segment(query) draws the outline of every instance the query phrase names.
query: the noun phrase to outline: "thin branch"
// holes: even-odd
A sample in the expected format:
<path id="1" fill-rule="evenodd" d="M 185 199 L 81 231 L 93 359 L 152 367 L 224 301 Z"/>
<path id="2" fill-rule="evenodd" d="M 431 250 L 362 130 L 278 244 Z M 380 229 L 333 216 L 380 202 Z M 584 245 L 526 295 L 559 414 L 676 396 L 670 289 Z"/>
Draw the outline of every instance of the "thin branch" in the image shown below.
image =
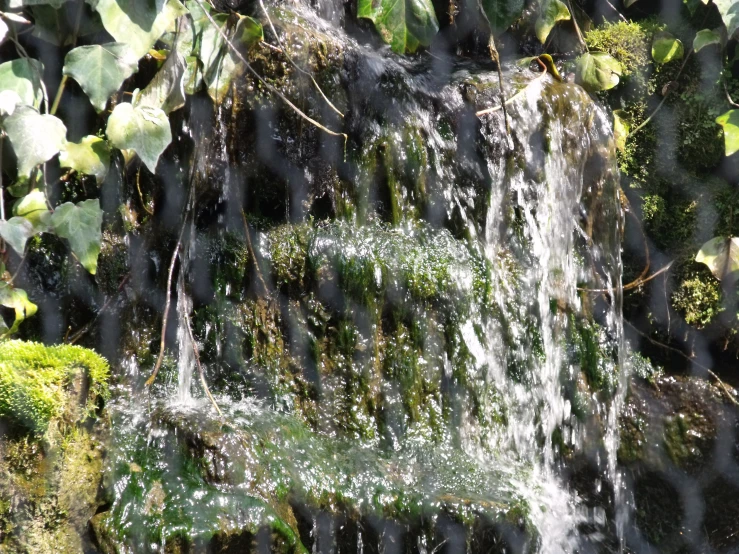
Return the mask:
<path id="1" fill-rule="evenodd" d="M 624 291 L 639 287 L 640 286 L 669 270 L 672 265 L 673 265 L 674 261 L 671 262 L 653 274 L 648 277 L 644 278 L 640 277 L 628 284 L 623 286 L 622 289 Z M 578 287 L 577 290 L 587 292 L 600 293 L 605 292 L 609 292 L 613 289 L 594 289 L 584 288 Z"/>
<path id="2" fill-rule="evenodd" d="M 199 352 L 197 346 L 193 333 L 189 316 L 186 312 L 185 315 L 186 325 L 190 339 L 201 383 L 205 393 L 213 405 L 218 415 L 222 417 L 222 413 L 210 391 L 205 378 L 203 369 L 200 360 Z"/>
<path id="3" fill-rule="evenodd" d="M 632 324 L 628 320 L 624 319 L 624 322 L 638 334 L 654 345 L 673 352 L 684 358 L 707 372 L 710 376 L 716 380 L 720 387 L 726 394 L 729 399 L 734 405 L 739 406 L 739 403 L 732 393 L 730 388 L 709 368 L 698 362 L 692 357 L 687 355 L 679 349 L 672 347 L 654 339 L 645 333 L 641 331 Z"/>
<path id="4" fill-rule="evenodd" d="M 139 166 L 136 177 L 136 185 L 139 197 L 143 208 L 148 214 L 153 216 L 154 212 L 148 208 L 144 200 L 140 186 L 140 178 L 141 166 Z"/>
<path id="5" fill-rule="evenodd" d="M 488 108 L 478 111 L 475 115 L 479 117 L 485 115 L 495 112 L 502 109 L 504 105 L 512 103 L 516 98 L 520 96 L 525 92 L 526 88 L 536 81 L 544 77 L 547 72 L 546 64 L 545 66 L 537 57 L 537 62 L 543 67 L 543 71 L 535 78 L 531 81 L 523 88 L 500 105 L 494 107 Z"/>
<path id="6" fill-rule="evenodd" d="M 182 244 L 182 240 L 189 217 L 194 195 L 195 183 L 195 168 L 193 163 L 190 178 L 190 189 L 187 201 L 187 205 L 175 248 L 172 254 L 168 272 L 165 307 L 164 309 L 160 342 L 160 350 L 152 373 L 145 383 L 147 387 L 152 385 L 157 375 L 163 361 L 165 348 L 166 331 L 168 323 L 168 315 L 171 303 L 172 292 L 172 285 L 174 270 Z"/>
<path id="7" fill-rule="evenodd" d="M 571 4 L 570 0 L 567 0 L 568 7 L 571 15 L 571 19 L 575 28 L 578 39 L 581 45 L 587 53 L 589 51 L 588 47 L 581 32 L 580 28 L 577 22 L 576 16 Z"/>
<path id="8" fill-rule="evenodd" d="M 628 21 L 625 17 L 610 1 L 611 0 L 605 0 L 608 5 L 618 14 L 619 18 L 623 20 L 624 22 L 628 22 Z"/>
<path id="9" fill-rule="evenodd" d="M 185 227 L 187 222 L 187 214 L 184 218 L 175 248 L 172 255 L 169 267 L 166 292 L 166 300 L 163 315 L 160 342 L 160 349 L 156 363 L 150 376 L 144 384 L 148 387 L 152 385 L 157 375 L 163 361 L 165 348 L 166 331 L 168 322 L 168 314 L 170 309 L 172 284 L 174 270 L 181 246 Z"/>
<path id="10" fill-rule="evenodd" d="M 263 0 L 259 0 L 260 6 L 268 22 L 270 28 L 279 45 L 281 51 L 292 65 L 299 71 L 310 78 L 314 86 L 330 108 L 341 117 L 344 118 L 344 114 L 336 108 L 332 102 L 328 98 L 315 80 L 314 76 L 309 72 L 300 67 L 291 57 L 286 47 L 282 44 L 278 34 L 264 5 Z"/>
<path id="11" fill-rule="evenodd" d="M 730 105 L 735 108 L 739 108 L 739 104 L 735 103 L 732 99 L 729 93 L 728 88 L 725 82 L 723 82 L 723 86 L 727 100 Z"/>
<path id="12" fill-rule="evenodd" d="M 502 71 L 500 57 L 495 44 L 492 28 L 491 30 L 489 41 L 489 46 L 491 57 L 496 62 L 499 85 L 499 93 L 506 131 L 507 136 L 510 137 L 511 133 L 507 111 Z M 511 144 L 509 141 L 509 148 L 512 148 Z"/>
<path id="13" fill-rule="evenodd" d="M 264 79 L 249 63 L 233 44 L 226 34 L 215 21 L 201 0 L 195 0 L 210 22 L 234 54 L 245 66 L 250 73 L 268 90 L 279 98 L 298 114 L 301 117 L 316 127 L 330 135 L 344 138 L 345 149 L 348 141 L 348 135 L 345 133 L 340 133 L 329 129 L 303 112 L 284 95 L 278 90 Z"/>
<path id="14" fill-rule="evenodd" d="M 68 80 L 68 75 L 64 74 L 61 80 L 54 100 L 49 113 L 55 116 Z M 78 0 L 79 5 L 72 37 L 72 48 L 76 47 L 81 22 L 81 18 L 84 7 L 84 0 Z"/>
<path id="15" fill-rule="evenodd" d="M 269 290 L 264 279 L 255 254 L 252 243 L 248 223 L 245 216 L 244 210 L 242 208 L 241 214 L 245 232 L 248 250 L 251 257 L 253 261 L 254 266 L 256 270 L 258 278 L 266 292 L 270 291 Z"/>

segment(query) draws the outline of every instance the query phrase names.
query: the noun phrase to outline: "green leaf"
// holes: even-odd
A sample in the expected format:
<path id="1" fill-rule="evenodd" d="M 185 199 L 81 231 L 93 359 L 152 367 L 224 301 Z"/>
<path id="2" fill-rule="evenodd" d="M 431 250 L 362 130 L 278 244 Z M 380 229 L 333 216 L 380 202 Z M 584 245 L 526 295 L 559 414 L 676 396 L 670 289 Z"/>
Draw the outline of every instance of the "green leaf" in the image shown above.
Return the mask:
<path id="1" fill-rule="evenodd" d="M 719 32 L 708 29 L 704 29 L 697 32 L 693 42 L 693 48 L 695 52 L 698 52 L 705 47 L 714 44 L 722 44 L 722 38 Z"/>
<path id="2" fill-rule="evenodd" d="M 22 217 L 30 222 L 36 232 L 43 232 L 48 231 L 50 223 L 51 213 L 48 207 L 45 194 L 39 189 L 33 190 L 16 203 L 13 209 L 14 216 Z"/>
<path id="3" fill-rule="evenodd" d="M 38 60 L 26 58 L 22 58 L 0 64 L 0 90 L 11 90 L 17 93 L 24 104 L 38 108 L 43 100 L 43 90 L 41 84 L 41 77 L 43 74 L 44 67 Z"/>
<path id="4" fill-rule="evenodd" d="M 107 174 L 110 163 L 110 149 L 108 143 L 104 140 L 96 136 L 88 135 L 90 136 L 83 137 L 79 143 L 67 142 L 62 149 L 60 153 L 59 162 L 61 167 L 70 168 L 80 173 L 88 175 L 94 175 L 99 185 L 104 179 Z"/>
<path id="5" fill-rule="evenodd" d="M 87 271 L 94 275 L 96 271 L 102 236 L 101 227 L 103 214 L 98 199 L 84 201 L 76 204 L 68 202 L 61 205 L 56 208 L 51 218 L 51 225 L 57 235 L 68 240 L 73 252 Z"/>
<path id="6" fill-rule="evenodd" d="M 66 128 L 61 120 L 51 115 L 41 115 L 35 109 L 25 106 L 21 106 L 16 108 L 12 115 L 7 117 L 3 125 L 15 152 L 18 162 L 18 175 L 27 176 L 36 165 L 47 161 L 57 154 L 65 141 L 66 133 Z"/>
<path id="7" fill-rule="evenodd" d="M 627 136 L 629 134 L 631 125 L 624 116 L 625 114 L 623 110 L 616 110 L 613 112 L 614 118 L 614 126 L 613 130 L 615 143 L 618 150 L 622 151 L 625 150 Z"/>
<path id="8" fill-rule="evenodd" d="M 263 28 L 260 22 L 249 16 L 240 16 L 239 20 L 237 24 L 235 34 L 240 40 L 244 44 L 248 47 L 251 47 L 263 41 L 264 41 L 264 35 Z"/>
<path id="9" fill-rule="evenodd" d="M 733 38 L 739 26 L 739 3 L 735 0 L 714 0 L 714 4 L 717 6 L 725 26 L 726 26 L 728 37 L 729 39 Z"/>
<path id="10" fill-rule="evenodd" d="M 438 31 L 439 26 L 431 0 L 358 0 L 357 16 L 371 20 L 382 38 L 396 53 L 414 52 L 421 46 L 428 46 Z"/>
<path id="11" fill-rule="evenodd" d="M 7 116 L 12 114 L 17 106 L 23 104 L 21 97 L 13 90 L 4 90 L 0 92 L 0 118 Z"/>
<path id="12" fill-rule="evenodd" d="M 141 106 L 148 106 L 161 109 L 167 114 L 180 108 L 185 105 L 185 97 L 184 78 L 186 70 L 186 62 L 183 56 L 177 51 L 172 51 L 160 69 L 146 88 L 142 92 L 136 105 Z"/>
<path id="13" fill-rule="evenodd" d="M 99 13 L 106 31 L 118 42 L 127 43 L 134 55 L 138 59 L 145 55 L 164 32 L 169 29 L 178 17 L 187 13 L 185 7 L 177 0 L 86 0 Z"/>
<path id="14" fill-rule="evenodd" d="M 2 43 L 5 39 L 8 33 L 9 29 L 7 25 L 4 20 L 0 19 L 0 43 Z"/>
<path id="15" fill-rule="evenodd" d="M 13 309 L 15 314 L 14 322 L 11 328 L 4 332 L 4 336 L 12 334 L 16 332 L 23 320 L 35 314 L 37 310 L 37 306 L 28 300 L 26 292 L 20 289 L 15 288 L 5 283 L 0 283 L 0 305 Z"/>
<path id="16" fill-rule="evenodd" d="M 652 43 L 652 47 L 651 51 L 652 57 L 658 64 L 664 64 L 674 60 L 682 59 L 684 54 L 684 48 L 681 41 L 668 32 L 661 32 L 656 34 Z"/>
<path id="17" fill-rule="evenodd" d="M 32 223 L 23 217 L 13 217 L 7 221 L 0 221 L 0 235 L 21 257 L 24 253 L 27 240 L 37 233 Z"/>
<path id="18" fill-rule="evenodd" d="M 551 31 L 558 21 L 570 20 L 571 16 L 569 10 L 565 4 L 559 0 L 543 0 L 540 9 L 539 15 L 536 21 L 535 26 L 536 36 L 543 45 L 545 43 Z"/>
<path id="19" fill-rule="evenodd" d="M 17 9 L 41 5 L 48 5 L 56 9 L 60 8 L 67 0 L 8 0 L 8 5 L 7 3 L 9 9 Z"/>
<path id="20" fill-rule="evenodd" d="M 721 280 L 727 275 L 739 270 L 739 238 L 733 238 L 717 237 L 705 243 L 701 248 L 695 258 L 696 262 L 705 264 L 711 271 L 717 279 Z"/>
<path id="21" fill-rule="evenodd" d="M 117 91 L 125 79 L 131 76 L 138 68 L 138 59 L 124 43 L 117 42 L 99 45 L 81 46 L 73 49 L 66 55 L 63 69 L 63 73 L 75 79 L 89 98 L 94 108 L 99 113 L 105 110 L 107 102 L 111 95 Z"/>
<path id="22" fill-rule="evenodd" d="M 513 22 L 517 20 L 522 14 L 524 7 L 524 0 L 479 0 L 479 3 L 482 7 L 491 27 L 491 31 L 495 34 L 501 33 L 509 28 Z"/>
<path id="23" fill-rule="evenodd" d="M 161 154 L 171 142 L 172 138 L 169 120 L 166 114 L 160 109 L 142 106 L 135 107 L 128 103 L 120 103 L 115 108 L 107 121 L 106 134 L 115 148 L 134 150 L 151 172 L 155 173 L 158 160 Z"/>
<path id="24" fill-rule="evenodd" d="M 33 36 L 59 47 L 73 45 L 76 37 L 81 37 L 100 32 L 103 28 L 99 17 L 95 12 L 88 13 L 85 9 L 80 13 L 76 7 L 56 9 L 49 5 L 35 5 L 30 8 L 33 18 Z M 75 34 L 75 27 L 78 28 Z"/>
<path id="25" fill-rule="evenodd" d="M 576 66 L 575 73 L 577 82 L 591 92 L 607 90 L 616 86 L 619 82 L 619 78 L 622 72 L 621 64 L 617 60 L 606 53 L 602 52 L 591 52 L 583 54 L 576 59 Z"/>
<path id="26" fill-rule="evenodd" d="M 739 110 L 730 110 L 716 118 L 716 122 L 723 127 L 725 146 L 725 150 L 726 156 L 730 156 L 739 150 Z"/>

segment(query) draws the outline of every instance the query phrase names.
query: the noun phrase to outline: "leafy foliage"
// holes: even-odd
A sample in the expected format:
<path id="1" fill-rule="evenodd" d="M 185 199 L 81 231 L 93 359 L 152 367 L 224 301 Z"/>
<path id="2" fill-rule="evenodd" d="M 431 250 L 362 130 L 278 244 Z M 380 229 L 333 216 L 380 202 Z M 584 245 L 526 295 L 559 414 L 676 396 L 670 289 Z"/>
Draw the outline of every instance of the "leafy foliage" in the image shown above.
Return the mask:
<path id="1" fill-rule="evenodd" d="M 733 238 L 717 237 L 705 243 L 701 248 L 695 258 L 697 262 L 705 264 L 711 271 L 717 279 L 722 280 L 728 275 L 739 270 L 739 238 Z"/>
<path id="2" fill-rule="evenodd" d="M 158 160 L 162 153 L 170 143 L 172 139 L 168 116 L 162 109 L 144 105 L 135 107 L 129 103 L 123 103 L 116 106 L 108 120 L 106 132 L 113 146 L 122 150 L 130 149 L 136 152 L 151 172 L 155 173 Z"/>
<path id="3" fill-rule="evenodd" d="M 683 58 L 684 54 L 684 49 L 681 41 L 668 32 L 663 32 L 655 35 L 652 45 L 652 57 L 657 63 L 662 64 L 675 60 L 679 60 Z"/>
<path id="4" fill-rule="evenodd" d="M 608 54 L 603 52 L 588 52 L 580 56 L 576 61 L 576 79 L 583 87 L 590 91 L 602 91 L 610 89 L 616 86 L 619 82 L 619 78 L 622 72 L 621 64 L 614 58 Z"/>
<path id="5" fill-rule="evenodd" d="M 105 108 L 109 97 L 119 89 L 124 80 L 132 75 L 138 69 L 138 59 L 126 44 L 118 42 L 99 45 L 81 46 L 73 49 L 66 55 L 63 73 L 72 77 L 78 82 L 98 112 L 102 112 Z"/>
<path id="6" fill-rule="evenodd" d="M 540 9 L 540 13 L 535 23 L 535 30 L 537 37 L 542 44 L 545 43 L 551 31 L 558 21 L 570 20 L 571 16 L 569 10 L 565 4 L 559 0 L 544 0 L 541 5 Z"/>
<path id="7" fill-rule="evenodd" d="M 91 274 L 95 274 L 97 269 L 97 260 L 100 250 L 102 235 L 101 231 L 102 215 L 99 199 L 82 201 L 76 205 L 68 202 L 57 207 L 52 215 L 50 220 L 51 226 L 56 234 L 61 237 L 69 240 L 72 250 L 82 264 Z"/>
<path id="8" fill-rule="evenodd" d="M 33 108 L 28 106 L 22 106 L 15 109 L 11 115 L 7 117 L 3 123 L 3 127 L 9 138 L 18 159 L 18 172 L 20 176 L 29 176 L 34 167 L 49 160 L 57 154 L 63 145 L 66 137 L 66 128 L 61 120 L 51 115 L 41 114 Z"/>
<path id="9" fill-rule="evenodd" d="M 385 42 L 391 45 L 392 49 L 398 53 L 415 52 L 419 46 L 428 46 L 439 28 L 433 5 L 430 0 L 358 0 L 357 17 L 368 19 L 372 21 Z"/>

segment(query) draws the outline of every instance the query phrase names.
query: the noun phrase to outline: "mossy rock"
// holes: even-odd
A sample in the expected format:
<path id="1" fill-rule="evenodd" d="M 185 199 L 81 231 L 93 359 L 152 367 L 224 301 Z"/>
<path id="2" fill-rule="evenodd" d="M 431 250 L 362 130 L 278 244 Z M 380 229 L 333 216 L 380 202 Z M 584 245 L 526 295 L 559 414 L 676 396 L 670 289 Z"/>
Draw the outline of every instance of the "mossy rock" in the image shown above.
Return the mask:
<path id="1" fill-rule="evenodd" d="M 488 534 L 497 536 L 516 534 L 523 544 L 535 545 L 537 539 L 528 517 L 529 505 L 511 489 L 508 472 L 482 467 L 458 448 L 445 441 L 435 442 L 416 436 L 405 441 L 394 451 L 316 433 L 295 418 L 249 402 L 221 406 L 225 417 L 217 417 L 208 403 L 186 409 L 160 405 L 149 417 L 134 423 L 128 415 L 116 424 L 119 435 L 110 462 L 116 497 L 111 511 L 95 518 L 96 533 L 106 552 L 135 550 L 157 543 L 165 552 L 178 552 L 177 548 L 209 548 L 231 536 L 258 543 L 260 533 L 275 552 L 306 552 L 316 540 L 314 517 L 338 521 L 354 530 L 349 546 L 354 549 L 359 541 L 380 546 L 371 530 L 397 524 L 402 535 L 419 534 L 432 545 L 440 541 L 433 528 L 438 516 L 453 521 L 472 536 L 476 525 L 485 523 Z M 526 480 L 527 469 L 522 466 L 513 473 Z M 143 444 L 147 437 L 155 437 L 147 449 Z"/>
<path id="2" fill-rule="evenodd" d="M 58 552 L 80 553 L 90 551 L 92 547 L 87 531 L 87 523 L 103 501 L 98 497 L 103 468 L 105 425 L 97 416 L 101 404 L 108 396 L 109 367 L 106 361 L 92 351 L 81 347 L 65 345 L 47 347 L 38 343 L 13 340 L 0 343 L 0 419 L 5 431 L 0 443 L 0 552 L 50 554 Z"/>
<path id="3" fill-rule="evenodd" d="M 61 423 L 72 424 L 94 414 L 98 401 L 108 397 L 109 365 L 104 359 L 89 349 L 70 345 L 48 346 L 38 343 L 13 340 L 0 343 L 0 417 L 6 418 L 12 425 L 21 427 L 37 435 L 44 435 L 53 419 Z"/>

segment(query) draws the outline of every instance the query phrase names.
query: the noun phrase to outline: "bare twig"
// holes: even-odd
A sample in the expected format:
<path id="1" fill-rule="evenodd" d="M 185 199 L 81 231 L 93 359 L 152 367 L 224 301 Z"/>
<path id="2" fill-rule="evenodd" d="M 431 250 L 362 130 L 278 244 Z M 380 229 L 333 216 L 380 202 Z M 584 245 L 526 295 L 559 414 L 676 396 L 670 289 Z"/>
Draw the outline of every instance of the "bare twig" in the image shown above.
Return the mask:
<path id="1" fill-rule="evenodd" d="M 152 385 L 157 375 L 163 361 L 165 348 L 166 331 L 168 322 L 168 315 L 171 303 L 171 293 L 174 270 L 180 251 L 185 228 L 187 224 L 191 209 L 194 195 L 195 183 L 195 168 L 193 163 L 190 178 L 190 189 L 185 212 L 175 248 L 172 254 L 168 272 L 165 307 L 164 309 L 160 342 L 160 349 L 155 366 L 149 378 L 144 385 L 148 387 Z"/>
<path id="2" fill-rule="evenodd" d="M 111 302 L 123 289 L 123 288 L 130 278 L 131 274 L 129 271 L 123 278 L 119 284 L 115 294 L 108 297 L 99 311 L 98 311 L 93 320 L 85 325 L 74 334 L 72 336 L 68 341 L 66 336 L 64 342 L 70 344 L 74 344 L 92 328 L 100 317 L 107 309 Z"/>
<path id="3" fill-rule="evenodd" d="M 528 86 L 542 78 L 543 78 L 547 71 L 546 65 L 537 58 L 537 62 L 540 64 L 543 69 L 541 73 L 523 88 L 500 105 L 478 111 L 475 115 L 479 117 L 485 115 L 496 112 L 497 111 L 503 109 L 504 105 L 512 103 L 514 100 L 523 94 Z"/>
<path id="4" fill-rule="evenodd" d="M 628 21 L 624 16 L 610 1 L 611 0 L 605 0 L 608 5 L 618 14 L 619 18 L 623 20 L 624 22 L 628 22 Z"/>
<path id="5" fill-rule="evenodd" d="M 210 392 L 209 388 L 205 379 L 204 372 L 200 360 L 199 352 L 197 346 L 192 330 L 191 322 L 188 314 L 185 312 L 186 325 L 190 339 L 201 383 L 205 393 L 213 405 L 218 415 L 222 417 L 222 413 L 219 408 L 214 398 Z"/>
<path id="6" fill-rule="evenodd" d="M 589 51 L 588 47 L 581 32 L 580 28 L 577 22 L 576 16 L 571 4 L 570 0 L 567 0 L 568 7 L 571 15 L 571 19 L 575 28 L 578 39 L 581 45 L 587 53 Z"/>
<path id="7" fill-rule="evenodd" d="M 216 30 L 233 53 L 245 66 L 250 73 L 268 90 L 273 94 L 279 98 L 298 114 L 302 118 L 321 130 L 330 135 L 344 138 L 345 148 L 348 141 L 348 134 L 334 131 L 326 127 L 306 114 L 301 110 L 283 94 L 263 78 L 249 63 L 233 44 L 226 34 L 215 21 L 201 0 L 195 0 L 205 14 L 211 24 Z"/>
<path id="8" fill-rule="evenodd" d="M 624 319 L 624 322 L 630 327 L 639 335 L 647 340 L 654 345 L 675 353 L 704 370 L 714 379 L 715 379 L 720 387 L 725 393 L 729 399 L 734 405 L 739 406 L 739 401 L 735 398 L 730 389 L 711 369 L 696 361 L 693 357 L 689 356 L 677 348 L 672 347 L 654 339 L 645 333 L 641 331 L 632 324 L 628 320 Z"/>
<path id="9" fill-rule="evenodd" d="M 254 266 L 256 270 L 258 278 L 264 288 L 265 292 L 269 291 L 264 279 L 255 254 L 252 243 L 248 223 L 245 216 L 244 210 L 242 208 L 241 214 L 245 232 L 248 250 L 251 258 L 252 258 Z"/>
<path id="10" fill-rule="evenodd" d="M 343 118 L 344 114 L 336 108 L 332 102 L 328 98 L 316 81 L 312 74 L 299 66 L 292 58 L 289 53 L 287 48 L 282 44 L 278 34 L 264 5 L 263 0 L 259 0 L 260 6 L 268 22 L 270 29 L 272 32 L 279 45 L 279 49 L 278 50 L 282 52 L 290 63 L 300 72 L 310 78 L 314 86 L 327 104 L 333 111 Z"/>
<path id="11" fill-rule="evenodd" d="M 61 80 L 56 94 L 49 113 L 55 116 L 68 80 L 68 75 L 64 74 Z M 84 7 L 84 0 L 78 0 L 79 7 L 77 13 L 72 39 L 72 48 L 76 47 L 81 22 L 81 18 Z"/>
<path id="12" fill-rule="evenodd" d="M 739 108 L 739 104 L 735 103 L 731 97 L 729 93 L 728 88 L 725 82 L 724 81 L 723 86 L 727 100 L 730 105 L 735 108 Z"/>

